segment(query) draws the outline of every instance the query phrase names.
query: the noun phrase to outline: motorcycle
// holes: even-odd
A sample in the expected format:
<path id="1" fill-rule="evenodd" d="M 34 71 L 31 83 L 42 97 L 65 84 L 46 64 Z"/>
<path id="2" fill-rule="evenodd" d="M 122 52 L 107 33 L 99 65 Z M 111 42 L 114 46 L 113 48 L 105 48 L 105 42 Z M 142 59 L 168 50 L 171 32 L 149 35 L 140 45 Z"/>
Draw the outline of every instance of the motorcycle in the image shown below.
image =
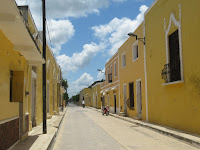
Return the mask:
<path id="1" fill-rule="evenodd" d="M 107 117 L 109 114 L 109 106 L 107 105 L 106 107 L 102 108 L 102 115 L 106 114 Z"/>

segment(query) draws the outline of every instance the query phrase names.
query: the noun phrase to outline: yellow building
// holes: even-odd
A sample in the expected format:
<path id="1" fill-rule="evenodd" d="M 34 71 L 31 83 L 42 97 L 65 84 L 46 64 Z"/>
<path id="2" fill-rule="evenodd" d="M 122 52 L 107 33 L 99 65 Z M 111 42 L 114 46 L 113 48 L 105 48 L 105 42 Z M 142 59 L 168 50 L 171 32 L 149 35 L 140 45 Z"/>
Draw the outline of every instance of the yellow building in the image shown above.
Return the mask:
<path id="1" fill-rule="evenodd" d="M 0 21 L 0 59 L 1 63 L 0 68 L 0 100 L 0 134 L 5 136 L 2 137 L 4 138 L 0 138 L 0 149 L 7 149 L 20 140 L 22 140 L 28 135 L 28 131 L 32 130 L 32 128 L 38 125 L 42 122 L 43 118 L 43 100 L 42 89 L 43 91 L 42 82 L 42 66 L 45 62 L 42 56 L 42 42 L 30 12 L 28 6 L 17 7 L 15 1 L 7 0 L 3 0 L 0 9 L 1 16 Z M 54 58 L 55 73 L 56 91 L 55 89 L 56 97 L 56 102 L 55 106 L 58 113 L 59 111 L 58 106 L 60 105 L 58 100 L 60 96 L 60 90 L 56 89 L 60 89 L 61 71 Z"/>
<path id="2" fill-rule="evenodd" d="M 80 98 L 79 102 L 81 102 L 78 104 L 82 105 L 82 100 L 86 101 L 85 102 L 85 106 L 91 106 L 92 105 L 91 100 L 91 88 L 83 88 L 85 89 L 81 90 L 80 95 L 79 99 Z"/>
<path id="3" fill-rule="evenodd" d="M 51 118 L 51 116 L 57 113 L 59 113 L 59 109 L 60 89 L 59 91 L 61 82 L 60 75 L 60 68 L 57 63 L 53 54 L 49 46 L 47 46 L 46 57 L 46 67 L 47 83 L 46 87 L 47 93 L 46 91 L 47 103 L 47 108 L 48 118 Z"/>
<path id="4" fill-rule="evenodd" d="M 37 81 L 32 81 L 35 79 L 37 70 L 36 68 L 40 69 L 40 67 L 44 62 L 41 52 L 37 45 L 29 28 L 28 24 L 26 24 L 30 16 L 25 20 L 21 15 L 15 1 L 7 0 L 1 0 L 0 13 L 4 15 L 0 20 L 0 59 L 1 63 L 0 68 L 0 128 L 0 134 L 5 136 L 2 138 L 0 138 L 0 149 L 7 149 L 20 140 L 27 136 L 29 129 L 29 122 L 33 125 L 32 118 L 32 114 L 33 114 L 30 110 L 30 106 L 32 106 L 31 99 L 35 96 L 34 92 L 39 90 L 40 86 L 38 84 L 37 88 L 33 85 L 37 84 Z M 39 117 L 35 114 L 34 120 Z M 38 80 L 40 80 L 40 76 L 38 76 Z M 36 109 L 36 103 L 34 103 Z M 38 105 L 38 111 L 40 108 Z M 39 98 L 40 94 L 37 95 Z"/>
<path id="5" fill-rule="evenodd" d="M 145 120 L 146 118 L 145 86 L 144 64 L 144 45 L 142 41 L 138 40 L 137 41 L 135 37 L 129 37 L 125 43 L 120 47 L 118 51 L 119 55 L 119 64 L 120 86 L 120 94 L 121 102 L 120 100 L 121 110 L 119 111 L 126 113 L 130 117 L 132 117 Z M 143 37 L 143 24 L 141 24 L 136 30 L 134 33 L 139 38 Z"/>
<path id="6" fill-rule="evenodd" d="M 101 98 L 100 89 L 101 91 L 100 86 L 103 81 L 104 80 L 100 81 L 96 81 L 88 88 L 91 88 L 91 100 L 90 98 L 91 103 L 90 106 L 95 108 L 100 109 L 101 107 Z"/>
<path id="7" fill-rule="evenodd" d="M 106 77 L 104 82 L 101 85 L 101 90 L 102 104 L 103 107 L 109 105 L 110 112 L 115 113 L 119 113 L 120 111 L 120 99 L 119 82 L 119 56 L 117 51 L 112 57 L 105 65 L 105 73 Z"/>
<path id="8" fill-rule="evenodd" d="M 198 8 L 200 5 L 200 0 L 156 0 L 145 14 L 145 33 L 146 43 L 145 47 L 146 63 L 146 69 L 148 108 L 148 120 L 155 123 L 198 134 L 200 134 L 200 116 L 199 118 L 200 110 L 200 88 L 199 84 L 200 78 L 200 58 L 199 60 L 200 53 L 199 49 L 200 21 L 200 9 Z"/>

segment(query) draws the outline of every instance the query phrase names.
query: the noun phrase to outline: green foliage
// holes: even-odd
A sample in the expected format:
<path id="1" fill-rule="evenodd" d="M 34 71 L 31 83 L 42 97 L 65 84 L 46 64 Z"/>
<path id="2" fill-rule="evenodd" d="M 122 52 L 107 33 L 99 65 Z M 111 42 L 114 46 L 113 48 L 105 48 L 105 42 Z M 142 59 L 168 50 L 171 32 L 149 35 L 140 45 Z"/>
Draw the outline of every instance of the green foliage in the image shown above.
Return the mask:
<path id="1" fill-rule="evenodd" d="M 69 101 L 69 97 L 67 91 L 68 86 L 68 82 L 67 79 L 62 79 L 62 85 L 66 91 L 67 92 L 63 94 L 64 96 L 64 101 L 65 99 L 67 103 Z"/>
<path id="2" fill-rule="evenodd" d="M 75 102 L 78 102 L 79 100 L 80 94 L 76 94 L 78 95 L 72 96 L 72 100 Z"/>
<path id="3" fill-rule="evenodd" d="M 66 90 L 68 87 L 68 83 L 67 79 L 62 79 L 62 85 Z"/>

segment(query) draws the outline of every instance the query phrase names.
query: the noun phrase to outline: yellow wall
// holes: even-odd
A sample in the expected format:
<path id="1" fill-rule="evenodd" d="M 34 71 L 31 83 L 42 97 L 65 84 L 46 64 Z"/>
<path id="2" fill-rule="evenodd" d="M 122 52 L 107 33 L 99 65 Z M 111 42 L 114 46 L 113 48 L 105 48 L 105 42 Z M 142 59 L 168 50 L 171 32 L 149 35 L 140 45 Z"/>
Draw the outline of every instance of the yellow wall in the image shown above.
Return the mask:
<path id="1" fill-rule="evenodd" d="M 179 129 L 195 133 L 200 134 L 200 116 L 199 118 L 200 110 L 200 88 L 199 84 L 200 78 L 200 63 L 199 38 L 200 32 L 199 28 L 200 24 L 200 11 L 198 7 L 200 5 L 200 1 L 194 0 L 187 1 L 185 0 L 178 0 L 174 1 L 164 0 L 159 0 L 153 7 L 145 16 L 145 33 L 146 39 L 147 73 L 148 99 L 148 107 L 149 121 Z M 167 85 L 163 85 L 164 81 L 161 76 L 161 72 L 164 67 L 166 63 L 166 50 L 164 24 L 164 16 L 166 19 L 166 28 L 169 24 L 170 16 L 173 11 L 175 15 L 176 20 L 180 20 L 179 15 L 181 13 L 182 43 L 183 71 L 184 78 L 183 83 Z M 173 24 L 169 34 L 178 29 Z M 181 4 L 181 12 L 179 10 L 179 4 Z"/>
<path id="2" fill-rule="evenodd" d="M 120 97 L 121 101 L 120 101 L 122 108 L 121 110 L 123 113 L 124 109 L 124 102 L 123 85 L 126 84 L 126 90 L 127 100 L 130 96 L 129 95 L 129 83 L 133 82 L 134 94 L 134 108 L 130 109 L 131 108 L 127 107 L 127 112 L 128 116 L 133 117 L 137 117 L 137 102 L 136 85 L 136 81 L 140 79 L 141 79 L 141 83 L 142 103 L 142 119 L 145 120 L 146 118 L 146 111 L 145 92 L 145 85 L 144 66 L 144 44 L 140 41 L 136 41 L 136 38 L 134 37 L 129 37 L 125 43 L 120 47 L 118 51 L 119 53 L 119 63 L 120 83 Z M 137 59 L 133 61 L 133 54 L 132 47 L 135 42 L 138 43 L 138 57 Z M 136 30 L 134 33 L 139 36 L 138 37 L 138 38 L 142 38 L 143 36 L 143 24 L 141 24 Z M 123 55 L 125 51 L 126 59 L 126 67 L 122 68 L 122 53 Z"/>
<path id="3" fill-rule="evenodd" d="M 26 90 L 29 91 L 30 89 L 27 83 L 26 85 L 25 82 L 26 80 L 26 84 L 29 80 L 28 73 L 28 69 L 29 67 L 27 61 L 23 58 L 25 57 L 21 56 L 19 52 L 13 50 L 13 46 L 10 42 L 5 36 L 0 29 L 0 46 L 1 44 L 0 51 L 0 59 L 1 63 L 0 68 L 0 112 L 0 120 L 4 120 L 9 119 L 14 117 L 19 116 L 19 103 L 17 102 L 10 102 L 10 71 L 23 71 L 24 73 L 23 99 L 23 115 L 28 112 L 27 105 L 27 98 L 30 96 L 25 96 L 25 92 Z"/>
<path id="4" fill-rule="evenodd" d="M 90 106 L 100 109 L 101 107 L 101 102 L 100 87 L 100 83 L 98 83 L 93 86 L 92 87 L 91 93 L 92 91 L 91 96 L 91 100 L 93 105 Z M 94 95 L 94 101 L 93 98 L 93 93 Z M 96 98 L 97 96 L 97 100 L 96 102 Z"/>
<path id="5" fill-rule="evenodd" d="M 120 99 L 119 94 L 119 63 L 119 56 L 117 51 L 112 57 L 105 65 L 106 76 L 105 81 L 101 84 L 101 88 L 100 93 L 101 91 L 101 96 L 104 96 L 105 103 L 105 107 L 107 105 L 109 105 L 111 113 L 112 112 L 114 112 L 114 94 L 116 94 L 116 101 L 117 113 L 121 112 L 120 111 L 119 107 L 120 107 L 119 103 Z M 108 80 L 108 73 L 109 75 L 112 71 L 112 82 L 109 83 Z M 116 77 L 114 74 L 114 65 L 116 62 Z M 108 100 L 108 94 L 109 96 L 109 103 Z M 111 71 L 111 67 L 112 65 L 112 69 Z"/>
<path id="6" fill-rule="evenodd" d="M 58 83 L 57 76 L 58 72 L 59 74 L 59 69 L 57 68 L 59 68 L 51 51 L 47 45 L 46 58 L 47 63 L 46 63 L 47 73 L 47 80 L 49 83 L 49 107 L 50 105 L 49 112 L 50 110 L 49 115 L 53 115 L 55 110 L 55 112 L 59 112 L 58 107 L 57 103 L 58 105 L 57 99 L 58 101 L 57 94 L 58 96 L 57 91 L 57 84 L 58 86 L 57 81 Z M 54 98 L 54 112 L 53 109 L 53 96 Z M 53 83 L 54 85 L 54 91 L 53 88 Z M 49 61 L 49 64 L 47 64 L 48 63 Z"/>

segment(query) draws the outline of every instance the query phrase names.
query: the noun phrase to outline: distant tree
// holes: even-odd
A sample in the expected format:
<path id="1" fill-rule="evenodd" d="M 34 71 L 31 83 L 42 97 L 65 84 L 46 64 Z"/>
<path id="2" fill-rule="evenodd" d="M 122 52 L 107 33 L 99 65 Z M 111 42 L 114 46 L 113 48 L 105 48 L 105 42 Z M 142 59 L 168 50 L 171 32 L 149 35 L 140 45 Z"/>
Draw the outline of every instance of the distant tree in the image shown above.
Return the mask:
<path id="1" fill-rule="evenodd" d="M 62 79 L 62 85 L 66 91 L 66 93 L 64 93 L 64 98 L 66 101 L 67 104 L 69 100 L 68 92 L 67 94 L 68 83 L 67 79 Z"/>
<path id="2" fill-rule="evenodd" d="M 73 103 L 74 102 L 78 102 L 79 100 L 80 94 L 76 94 L 78 95 L 72 96 Z"/>

